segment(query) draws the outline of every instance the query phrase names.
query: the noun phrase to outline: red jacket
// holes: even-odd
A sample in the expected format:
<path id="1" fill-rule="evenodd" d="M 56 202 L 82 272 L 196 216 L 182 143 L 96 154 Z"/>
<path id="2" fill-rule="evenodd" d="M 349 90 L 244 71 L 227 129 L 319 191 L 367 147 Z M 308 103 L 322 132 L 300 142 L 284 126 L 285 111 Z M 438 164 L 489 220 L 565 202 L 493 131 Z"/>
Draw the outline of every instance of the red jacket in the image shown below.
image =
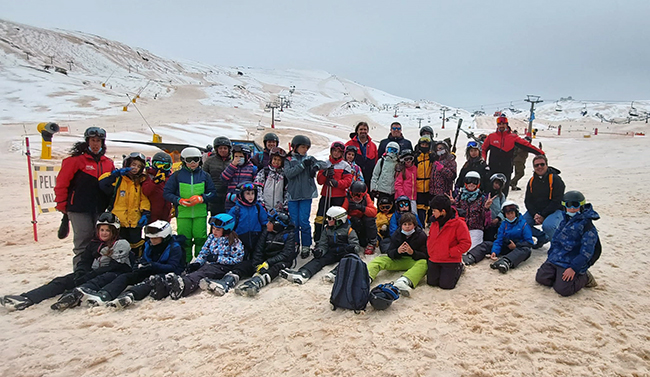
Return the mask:
<path id="1" fill-rule="evenodd" d="M 514 152 L 515 145 L 530 153 L 539 154 L 545 154 L 542 150 L 537 148 L 526 140 L 521 138 L 515 134 L 511 133 L 510 129 L 507 129 L 503 132 L 496 132 L 489 134 L 482 146 L 482 153 L 483 159 L 487 161 L 490 168 L 491 174 L 498 172 L 507 173 L 512 171 Z M 488 151 L 490 152 L 489 161 L 487 157 Z"/>
<path id="2" fill-rule="evenodd" d="M 56 209 L 62 212 L 101 213 L 107 208 L 109 199 L 99 188 L 99 177 L 106 173 L 112 172 L 115 168 L 112 160 L 107 157 L 102 155 L 97 162 L 89 153 L 84 153 L 80 155 L 67 157 L 62 162 L 61 170 L 59 172 L 54 190 L 55 193 Z"/>
<path id="3" fill-rule="evenodd" d="M 319 171 L 317 175 L 317 180 L 318 184 L 322 185 L 321 195 L 324 197 L 327 195 L 328 187 L 331 187 L 331 197 L 345 197 L 347 190 L 350 186 L 353 180 L 353 171 L 349 164 L 342 158 L 334 161 L 330 155 L 327 166 L 325 169 Z M 325 175 L 325 173 L 330 167 L 334 167 L 334 176 L 331 178 L 336 181 L 336 186 L 331 186 L 325 183 L 329 180 Z"/>
<path id="4" fill-rule="evenodd" d="M 149 224 L 157 220 L 162 220 L 170 222 L 171 218 L 171 203 L 167 201 L 163 198 L 163 192 L 166 180 L 162 180 L 158 183 L 154 183 L 153 178 L 154 180 L 157 170 L 149 168 L 151 169 L 147 169 L 148 177 L 142 184 L 142 191 L 149 200 L 150 202 L 150 213 Z M 169 176 L 164 177 L 169 179 Z"/>
<path id="5" fill-rule="evenodd" d="M 378 153 L 377 146 L 368 135 L 368 143 L 365 146 L 365 154 L 359 141 L 358 136 L 354 135 L 350 140 L 345 143 L 346 147 L 350 145 L 357 147 L 358 151 L 355 160 L 356 164 L 360 167 L 365 180 L 368 185 L 368 187 L 371 180 L 374 168 L 379 158 Z"/>
<path id="6" fill-rule="evenodd" d="M 440 230 L 438 222 L 434 220 L 431 226 L 427 246 L 430 261 L 437 263 L 461 263 L 463 253 L 467 252 L 471 246 L 471 239 L 467 225 L 464 218 L 458 216 L 456 210 L 452 208 L 452 216 L 444 225 Z"/>
<path id="7" fill-rule="evenodd" d="M 350 197 L 347 195 L 342 205 L 342 206 L 348 213 L 349 218 L 355 217 L 356 218 L 360 218 L 364 216 L 368 217 L 375 218 L 377 214 L 377 209 L 374 204 L 374 202 L 367 193 L 364 198 L 361 202 L 365 207 L 364 213 L 359 210 L 355 210 L 349 211 L 349 203 Z"/>

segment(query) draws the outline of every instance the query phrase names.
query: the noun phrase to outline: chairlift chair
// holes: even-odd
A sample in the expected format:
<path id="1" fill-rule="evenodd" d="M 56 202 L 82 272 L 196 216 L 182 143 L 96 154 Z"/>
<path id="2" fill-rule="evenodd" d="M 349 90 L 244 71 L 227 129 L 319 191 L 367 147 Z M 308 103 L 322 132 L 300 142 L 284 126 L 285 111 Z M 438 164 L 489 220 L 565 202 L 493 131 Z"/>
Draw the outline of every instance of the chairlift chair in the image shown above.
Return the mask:
<path id="1" fill-rule="evenodd" d="M 562 106 L 558 104 L 560 103 L 556 102 L 556 104 L 555 111 L 558 112 L 562 112 L 563 110 L 562 111 Z"/>
<path id="2" fill-rule="evenodd" d="M 629 111 L 629 115 L 633 117 L 637 117 L 638 115 L 637 109 L 633 106 L 633 102 L 632 101 L 631 106 Z"/>

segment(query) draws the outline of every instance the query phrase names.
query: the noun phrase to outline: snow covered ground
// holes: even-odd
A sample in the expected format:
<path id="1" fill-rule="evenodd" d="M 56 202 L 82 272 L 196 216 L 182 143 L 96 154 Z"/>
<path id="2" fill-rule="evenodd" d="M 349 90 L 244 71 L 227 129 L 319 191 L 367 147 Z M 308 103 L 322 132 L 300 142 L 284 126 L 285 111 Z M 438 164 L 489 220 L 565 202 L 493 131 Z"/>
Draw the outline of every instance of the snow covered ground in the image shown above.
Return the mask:
<path id="1" fill-rule="evenodd" d="M 55 298 L 21 312 L 0 312 L 0 376 L 36 376 L 105 375 L 145 376 L 250 375 L 467 376 L 650 375 L 650 278 L 647 273 L 650 257 L 643 247 L 650 227 L 649 171 L 648 138 L 628 135 L 648 131 L 646 123 L 605 124 L 591 118 L 543 119 L 540 112 L 535 123 L 541 128 L 535 143 L 542 142 L 552 166 L 560 169 L 568 190 L 580 189 L 603 218 L 597 222 L 604 253 L 592 270 L 600 286 L 564 299 L 533 281 L 536 269 L 544 260 L 547 246 L 535 253 L 525 264 L 503 276 L 488 267 L 487 261 L 468 268 L 454 291 L 444 291 L 421 284 L 409 298 L 402 298 L 384 312 L 369 310 L 362 315 L 328 309 L 331 286 L 321 282 L 322 272 L 302 287 L 278 279 L 263 289 L 258 297 L 252 299 L 229 294 L 220 298 L 201 292 L 181 300 L 156 302 L 147 299 L 124 311 L 105 308 L 75 308 L 59 314 L 49 309 Z M 0 36 L 32 52 L 67 43 L 106 46 L 105 58 L 88 57 L 88 65 L 74 58 L 82 73 L 65 76 L 22 67 L 23 61 L 0 40 L 0 98 L 2 102 L 0 144 L 1 230 L 0 294 L 18 294 L 71 271 L 71 238 L 59 240 L 55 237 L 60 218 L 56 213 L 38 216 L 40 242 L 32 241 L 27 171 L 22 142 L 26 131 L 37 157 L 40 145 L 35 122 L 55 121 L 70 128 L 69 134 L 54 135 L 54 161 L 59 161 L 88 125 L 103 126 L 108 132 L 108 155 L 117 160 L 134 148 L 152 156 L 156 149 L 109 141 L 118 139 L 151 140 L 151 132 L 134 108 L 121 112 L 126 90 L 134 93 L 154 74 L 173 81 L 174 85 L 150 84 L 136 104 L 163 140 L 204 146 L 220 135 L 260 140 L 266 130 L 257 130 L 258 124 L 269 125 L 270 115 L 262 110 L 267 101 L 296 85 L 292 108 L 282 113 L 276 130 L 284 147 L 297 132 L 309 135 L 314 143 L 311 153 L 324 158 L 331 140 L 346 140 L 357 121 L 369 121 L 374 140 L 385 138 L 391 121 L 397 120 L 403 123 L 406 137 L 416 141 L 418 120 L 435 127 L 439 139 L 453 137 L 455 120 L 440 130 L 440 104 L 396 97 L 323 72 L 244 70 L 241 77 L 234 70 L 162 60 L 143 50 L 136 50 L 158 64 L 153 68 L 139 67 L 138 79 L 130 82 L 125 64 L 135 65 L 135 49 L 81 33 L 40 31 L 45 34 L 67 34 L 38 46 L 35 28 L 0 22 Z M 476 133 L 494 130 L 494 117 L 486 116 L 475 120 Z M 113 84 L 113 90 L 98 85 L 119 65 Z M 460 133 L 458 163 L 462 166 L 466 136 Z M 377 282 L 395 280 L 400 274 L 381 273 Z M 516 116 L 510 124 L 521 132 L 527 124 Z M 513 192 L 511 198 L 523 206 L 523 192 Z M 460 111 L 467 125 L 473 123 L 466 112 Z M 525 181 L 533 170 L 529 160 Z M 557 136 L 556 125 L 562 124 L 562 135 Z M 30 32 L 18 35 L 15 26 Z"/>

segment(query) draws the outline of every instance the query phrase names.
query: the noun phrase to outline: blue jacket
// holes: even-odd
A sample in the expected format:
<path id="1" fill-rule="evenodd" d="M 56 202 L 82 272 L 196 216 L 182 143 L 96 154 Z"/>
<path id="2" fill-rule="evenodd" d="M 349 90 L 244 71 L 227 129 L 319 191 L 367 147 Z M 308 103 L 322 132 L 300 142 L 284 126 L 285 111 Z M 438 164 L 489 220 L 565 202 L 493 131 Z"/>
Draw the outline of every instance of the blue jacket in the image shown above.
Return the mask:
<path id="1" fill-rule="evenodd" d="M 547 261 L 557 266 L 567 268 L 571 268 L 577 273 L 585 273 L 589 267 L 589 262 L 594 253 L 596 244 L 598 240 L 598 233 L 595 227 L 591 226 L 591 229 L 585 232 L 585 226 L 591 221 L 599 220 L 600 216 L 593 209 L 591 204 L 586 204 L 583 211 L 570 218 L 565 214 L 563 219 L 555 233 L 552 239 Z"/>
<path id="2" fill-rule="evenodd" d="M 236 204 L 228 213 L 235 218 L 236 224 L 235 232 L 240 236 L 249 232 L 261 232 L 268 222 L 268 215 L 266 211 L 260 203 L 256 202 L 252 205 L 243 204 L 239 198 Z"/>
<path id="3" fill-rule="evenodd" d="M 395 211 L 395 212 L 392 216 L 389 222 L 389 234 L 391 238 L 400 227 L 399 224 L 400 217 L 401 219 L 401 214 L 399 211 Z M 417 224 L 418 225 L 423 229 L 423 225 L 422 225 L 418 216 L 416 216 Z"/>
<path id="4" fill-rule="evenodd" d="M 185 258 L 181 244 L 185 242 L 185 236 L 172 236 L 168 244 L 161 256 L 155 262 L 152 258 L 151 252 L 152 246 L 148 240 L 145 244 L 143 254 L 140 260 L 151 264 L 152 268 L 152 275 L 157 274 L 173 272 L 179 274 L 183 271 Z"/>
<path id="5" fill-rule="evenodd" d="M 508 245 L 504 245 L 504 240 L 509 239 L 511 240 L 519 247 L 522 242 L 529 243 L 525 246 L 531 247 L 533 245 L 532 230 L 520 213 L 513 223 L 509 223 L 508 221 L 503 221 L 499 227 L 496 240 L 494 242 L 492 248 L 492 252 L 499 255 L 503 247 Z"/>

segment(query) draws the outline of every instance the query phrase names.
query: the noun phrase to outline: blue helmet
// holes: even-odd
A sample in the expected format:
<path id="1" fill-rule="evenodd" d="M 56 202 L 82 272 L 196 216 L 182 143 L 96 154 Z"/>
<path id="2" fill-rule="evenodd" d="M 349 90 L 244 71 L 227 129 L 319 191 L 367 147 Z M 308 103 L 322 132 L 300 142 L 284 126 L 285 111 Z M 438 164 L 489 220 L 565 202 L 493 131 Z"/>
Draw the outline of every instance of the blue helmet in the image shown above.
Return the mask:
<path id="1" fill-rule="evenodd" d="M 230 231 L 234 230 L 235 224 L 235 219 L 230 215 L 226 213 L 222 213 L 211 217 L 209 222 L 212 227 L 221 228 L 225 230 Z"/>

